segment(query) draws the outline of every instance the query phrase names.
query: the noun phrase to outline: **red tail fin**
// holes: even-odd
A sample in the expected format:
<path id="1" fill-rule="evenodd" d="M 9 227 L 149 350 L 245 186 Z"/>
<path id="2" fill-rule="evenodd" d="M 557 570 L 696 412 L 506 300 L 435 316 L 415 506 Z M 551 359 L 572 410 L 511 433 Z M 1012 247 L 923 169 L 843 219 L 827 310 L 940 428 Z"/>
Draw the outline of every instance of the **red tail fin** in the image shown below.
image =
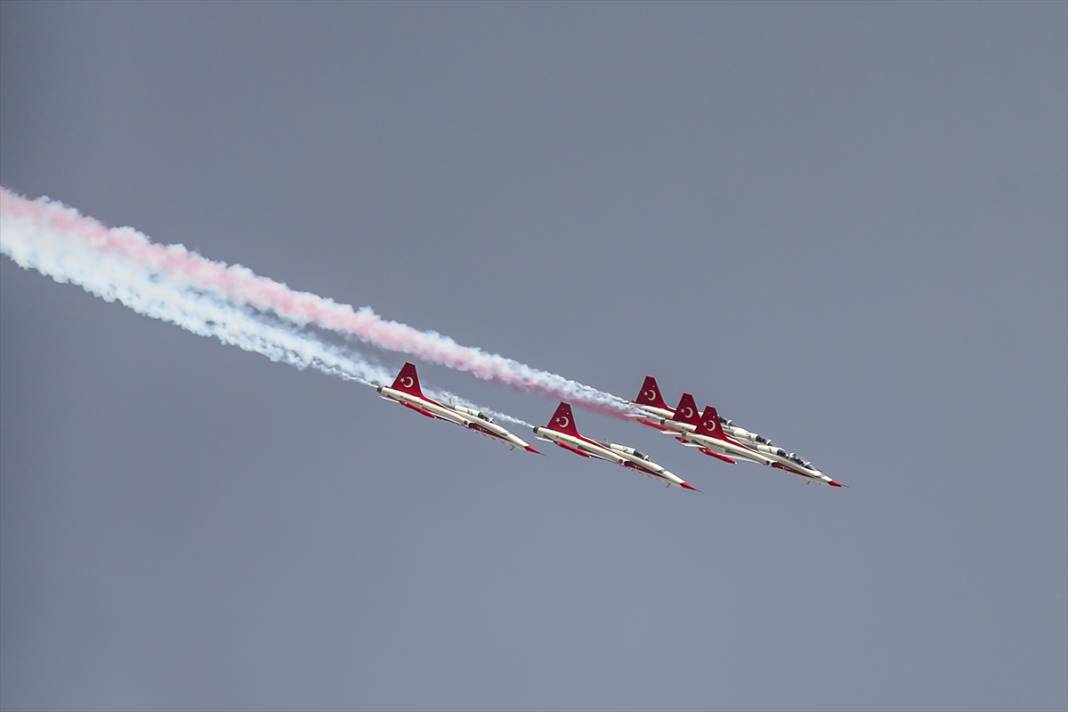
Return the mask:
<path id="1" fill-rule="evenodd" d="M 658 385 L 654 377 L 650 376 L 646 376 L 641 389 L 634 402 L 639 404 L 651 406 L 667 410 L 669 409 L 662 396 Z"/>
<path id="2" fill-rule="evenodd" d="M 726 439 L 726 435 L 722 428 L 716 408 L 707 405 L 697 425 L 697 434 L 706 435 L 719 439 Z"/>
<path id="3" fill-rule="evenodd" d="M 392 389 L 420 397 L 424 397 L 421 389 L 417 372 L 415 367 L 411 362 L 406 362 L 400 371 L 392 386 Z"/>
<path id="4" fill-rule="evenodd" d="M 693 396 L 689 393 L 684 393 L 680 399 L 678 406 L 675 411 L 672 419 L 679 422 L 696 425 L 700 419 L 700 414 Z"/>
<path id="5" fill-rule="evenodd" d="M 549 429 L 575 436 L 579 435 L 575 424 L 571 406 L 565 402 L 561 402 L 546 427 Z"/>

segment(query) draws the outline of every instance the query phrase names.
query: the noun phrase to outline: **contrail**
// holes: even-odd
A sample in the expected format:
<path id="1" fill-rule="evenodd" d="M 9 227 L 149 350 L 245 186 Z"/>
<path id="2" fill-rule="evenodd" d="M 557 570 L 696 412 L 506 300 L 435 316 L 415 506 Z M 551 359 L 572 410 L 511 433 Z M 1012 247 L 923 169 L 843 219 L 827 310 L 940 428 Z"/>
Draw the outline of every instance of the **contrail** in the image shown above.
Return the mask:
<path id="1" fill-rule="evenodd" d="M 61 283 L 72 283 L 107 301 L 117 301 L 140 314 L 171 323 L 198 335 L 213 337 L 224 343 L 300 369 L 311 368 L 336 377 L 370 386 L 390 383 L 393 377 L 384 367 L 318 339 L 291 324 L 274 324 L 247 308 L 225 302 L 157 273 L 148 272 L 141 265 L 97 249 L 88 242 L 72 241 L 41 223 L 10 215 L 5 208 L 0 213 L 0 250 L 23 268 L 34 269 Z M 469 402 L 451 393 L 427 389 L 432 397 L 479 410 L 499 419 L 530 427 L 526 421 Z"/>
<path id="2" fill-rule="evenodd" d="M 437 332 L 419 330 L 405 324 L 380 318 L 370 307 L 355 308 L 306 292 L 296 291 L 279 282 L 257 275 L 245 267 L 212 261 L 179 245 L 157 245 L 132 227 L 109 228 L 63 204 L 43 198 L 31 201 L 0 187 L 0 212 L 6 231 L 15 227 L 39 235 L 45 234 L 63 246 L 82 244 L 101 254 L 138 266 L 146 273 L 165 277 L 169 282 L 216 295 L 235 304 L 271 314 L 300 326 L 311 325 L 349 336 L 382 349 L 413 355 L 423 360 L 470 373 L 480 379 L 569 401 L 576 406 L 623 418 L 634 411 L 626 400 L 583 384 L 474 347 L 464 346 Z"/>

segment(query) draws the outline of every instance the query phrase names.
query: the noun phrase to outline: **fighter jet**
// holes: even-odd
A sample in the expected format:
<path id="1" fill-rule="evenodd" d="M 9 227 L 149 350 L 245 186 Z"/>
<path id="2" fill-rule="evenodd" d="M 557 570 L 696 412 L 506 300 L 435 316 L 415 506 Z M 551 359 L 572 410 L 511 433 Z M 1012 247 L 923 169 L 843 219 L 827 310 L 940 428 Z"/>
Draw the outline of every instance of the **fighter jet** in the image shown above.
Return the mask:
<path id="1" fill-rule="evenodd" d="M 376 390 L 383 399 L 395 402 L 428 417 L 447 421 L 475 431 L 505 443 L 513 448 L 521 448 L 527 451 L 540 454 L 538 450 L 493 421 L 490 417 L 480 412 L 458 405 L 444 404 L 429 398 L 422 393 L 416 368 L 412 363 L 405 363 L 391 387 L 378 386 Z"/>
<path id="2" fill-rule="evenodd" d="M 845 486 L 822 473 L 810 463 L 792 452 L 787 452 L 778 447 L 765 445 L 752 445 L 754 449 L 772 459 L 772 467 L 815 481 L 823 483 L 833 487 L 845 487 Z"/>
<path id="3" fill-rule="evenodd" d="M 703 453 L 734 465 L 737 458 L 760 464 L 770 465 L 774 462 L 772 458 L 730 437 L 724 430 L 716 409 L 707 405 L 693 432 L 682 432 L 678 438 L 685 446 L 698 448 Z"/>
<path id="4" fill-rule="evenodd" d="M 533 427 L 533 432 L 538 439 L 545 440 L 582 457 L 594 457 L 636 470 L 640 473 L 663 481 L 669 486 L 675 486 L 694 491 L 699 490 L 651 460 L 644 454 L 632 448 L 614 443 L 602 442 L 584 437 L 578 432 L 570 404 L 561 402 L 546 427 Z"/>

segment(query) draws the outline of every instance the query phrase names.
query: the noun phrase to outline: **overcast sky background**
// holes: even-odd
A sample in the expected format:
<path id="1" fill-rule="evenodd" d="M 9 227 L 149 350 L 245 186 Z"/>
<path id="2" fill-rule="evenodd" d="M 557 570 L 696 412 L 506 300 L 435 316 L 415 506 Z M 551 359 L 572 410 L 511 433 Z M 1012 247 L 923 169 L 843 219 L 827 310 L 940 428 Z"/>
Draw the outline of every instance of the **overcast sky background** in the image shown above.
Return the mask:
<path id="1" fill-rule="evenodd" d="M 811 459 L 850 489 L 812 486 L 764 467 L 718 463 L 641 427 L 579 412 L 582 431 L 636 445 L 705 491 L 696 496 L 557 449 L 535 458 L 382 403 L 371 391 L 201 339 L 0 261 L 0 705 L 5 710 L 367 709 L 1064 710 L 1068 704 L 1068 543 L 1066 275 L 1068 268 L 1068 3 L 603 4 L 117 4 L 3 2 L 0 6 L 0 183 L 27 196 L 50 195 L 110 224 L 123 224 L 309 290 L 632 397 L 650 372 L 673 400 L 684 390 Z M 542 424 L 556 404 L 423 364 L 423 380 Z M 393 369 L 404 357 L 378 354 Z"/>

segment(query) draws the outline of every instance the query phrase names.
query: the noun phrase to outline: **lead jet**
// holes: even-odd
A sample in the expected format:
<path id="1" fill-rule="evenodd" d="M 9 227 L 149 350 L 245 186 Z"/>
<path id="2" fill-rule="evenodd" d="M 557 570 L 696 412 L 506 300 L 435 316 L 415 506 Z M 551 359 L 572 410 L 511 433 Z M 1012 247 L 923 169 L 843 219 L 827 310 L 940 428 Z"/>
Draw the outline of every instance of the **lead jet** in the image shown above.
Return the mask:
<path id="1" fill-rule="evenodd" d="M 412 363 L 405 363 L 391 387 L 378 386 L 376 390 L 383 399 L 395 402 L 427 417 L 447 421 L 475 431 L 510 445 L 513 448 L 521 448 L 527 451 L 540 454 L 538 450 L 495 422 L 488 416 L 478 411 L 461 406 L 441 403 L 426 396 L 422 393 L 416 368 Z"/>
<path id="2" fill-rule="evenodd" d="M 703 453 L 734 465 L 738 458 L 759 464 L 770 465 L 776 461 L 766 454 L 758 451 L 750 445 L 735 440 L 724 431 L 722 423 L 715 408 L 707 405 L 693 432 L 681 432 L 678 438 L 685 446 L 697 448 Z"/>
<path id="3" fill-rule="evenodd" d="M 550 442 L 581 457 L 602 459 L 637 471 L 642 474 L 664 481 L 667 486 L 677 486 L 687 490 L 701 491 L 665 469 L 634 448 L 617 444 L 598 441 L 582 436 L 577 429 L 571 407 L 567 402 L 561 402 L 546 427 L 533 427 L 533 432 L 538 439 Z"/>
<path id="4" fill-rule="evenodd" d="M 774 461 L 770 465 L 777 469 L 834 487 L 845 487 L 845 485 L 834 480 L 820 471 L 807 461 L 792 452 L 787 452 L 773 445 L 754 445 L 753 448 Z"/>

